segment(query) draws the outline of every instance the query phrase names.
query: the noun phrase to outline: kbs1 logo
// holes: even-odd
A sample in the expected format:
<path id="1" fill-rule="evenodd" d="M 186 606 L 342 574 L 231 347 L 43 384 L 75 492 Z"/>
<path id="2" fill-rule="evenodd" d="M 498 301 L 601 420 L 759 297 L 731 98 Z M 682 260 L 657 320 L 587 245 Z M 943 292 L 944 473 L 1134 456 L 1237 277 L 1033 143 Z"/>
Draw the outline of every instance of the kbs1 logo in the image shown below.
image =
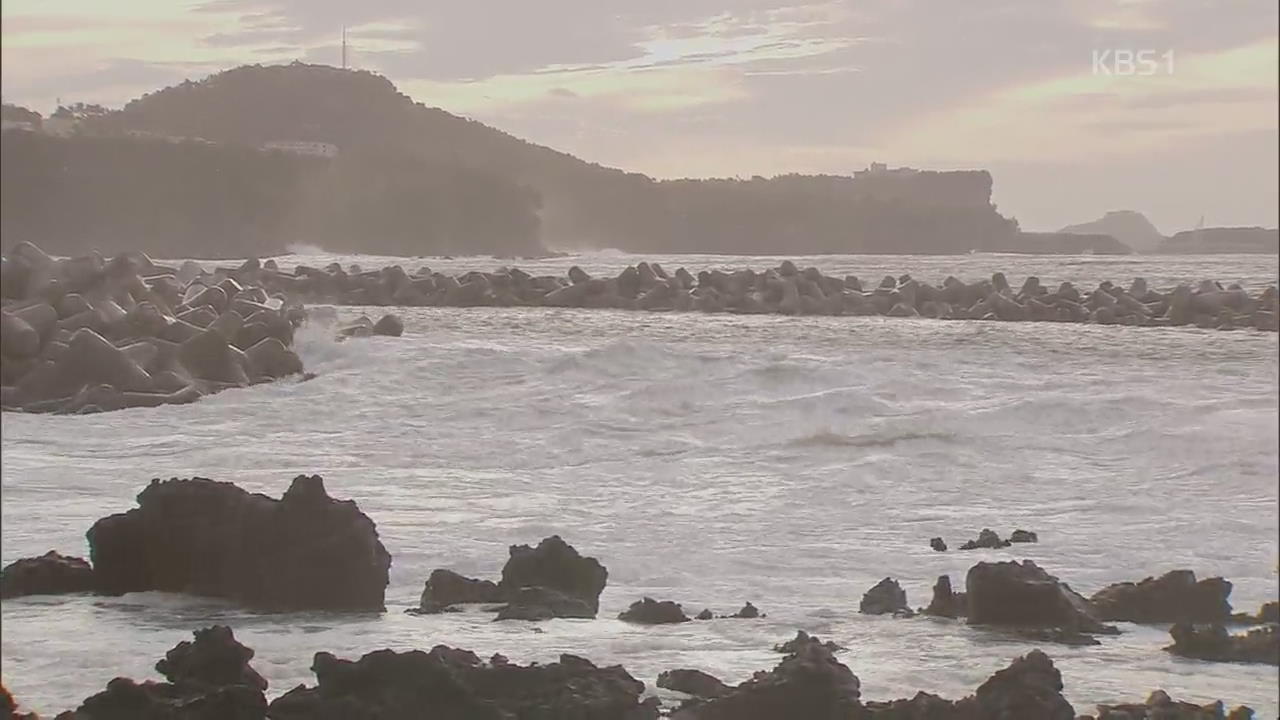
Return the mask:
<path id="1" fill-rule="evenodd" d="M 1174 51 L 1170 49 L 1162 52 L 1152 49 L 1111 49 L 1099 50 L 1095 49 L 1092 53 L 1092 71 L 1094 75 L 1117 76 L 1151 76 L 1161 74 L 1173 75 L 1175 66 Z"/>

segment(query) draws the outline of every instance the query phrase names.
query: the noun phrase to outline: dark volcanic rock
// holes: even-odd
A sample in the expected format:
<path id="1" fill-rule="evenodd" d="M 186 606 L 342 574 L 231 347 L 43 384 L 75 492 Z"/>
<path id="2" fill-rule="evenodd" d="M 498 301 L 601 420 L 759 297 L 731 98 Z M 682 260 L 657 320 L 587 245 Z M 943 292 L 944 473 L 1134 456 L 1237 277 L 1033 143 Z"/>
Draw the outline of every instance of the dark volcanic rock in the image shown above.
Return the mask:
<path id="1" fill-rule="evenodd" d="M 495 619 L 500 620 L 526 620 L 537 621 L 555 618 L 594 618 L 597 611 L 580 598 L 547 587 L 531 586 L 520 588 L 511 595 L 508 604 L 501 609 Z"/>
<path id="2" fill-rule="evenodd" d="M 404 325 L 402 320 L 395 314 L 386 314 L 377 321 L 372 327 L 371 331 L 373 335 L 400 337 L 404 331 Z"/>
<path id="3" fill-rule="evenodd" d="M 919 693 L 911 699 L 886 702 L 867 702 L 865 717 L 875 720 L 1071 720 L 1075 718 L 1074 710 L 1062 695 L 1061 675 L 1047 655 L 1037 649 L 1016 659 L 1006 668 L 996 672 L 970 696 L 954 702 L 926 693 Z"/>
<path id="4" fill-rule="evenodd" d="M 748 600 L 742 608 L 733 614 L 726 617 L 740 619 L 753 619 L 765 616 Z"/>
<path id="5" fill-rule="evenodd" d="M 694 619 L 697 620 L 710 620 L 714 617 L 712 613 L 709 609 L 705 608 L 697 614 Z"/>
<path id="6" fill-rule="evenodd" d="M 1036 533 L 1020 529 L 1015 529 L 1010 536 L 1008 541 L 1011 543 L 1038 543 L 1038 537 Z"/>
<path id="7" fill-rule="evenodd" d="M 670 601 L 657 601 L 645 596 L 642 600 L 632 603 L 627 610 L 619 614 L 619 619 L 629 622 L 640 624 L 669 624 L 687 622 L 691 619 L 686 616 L 680 604 Z"/>
<path id="8" fill-rule="evenodd" d="M 1155 623 L 1194 622 L 1206 623 L 1226 621 L 1232 613 L 1228 600 L 1232 587 L 1231 583 L 1219 577 L 1197 581 L 1192 570 L 1175 570 L 1156 578 L 1149 577 L 1137 583 L 1128 582 L 1113 584 L 1095 593 L 1090 599 L 1094 615 L 1103 620 Z"/>
<path id="9" fill-rule="evenodd" d="M 357 720 L 427 718 L 434 720 L 551 720 L 555 718 L 590 720 L 650 720 L 658 716 L 655 701 L 641 702 L 644 686 L 619 666 L 600 668 L 580 657 L 563 654 L 557 663 L 523 666 L 502 662 L 487 664 L 468 651 L 438 645 L 428 653 L 420 651 L 398 652 L 379 649 L 354 662 L 337 658 L 327 652 L 316 653 L 312 667 L 317 679 L 317 687 L 299 686 L 270 703 L 271 720 Z"/>
<path id="10" fill-rule="evenodd" d="M 579 599 L 589 607 L 593 616 L 598 610 L 598 599 L 606 583 L 608 574 L 606 568 L 594 558 L 584 557 L 557 535 L 543 539 L 534 549 L 526 545 L 511 546 L 509 550 L 510 556 L 502 571 L 502 576 L 499 586 L 509 597 L 524 587 L 542 587 Z"/>
<path id="11" fill-rule="evenodd" d="M 930 540 L 930 547 L 934 550 L 940 552 L 944 552 L 948 549 L 946 544 L 941 537 L 935 537 Z"/>
<path id="12" fill-rule="evenodd" d="M 266 610 L 324 609 L 329 610 L 382 610 L 391 557 L 379 541 L 374 523 L 351 501 L 334 500 L 326 494 L 321 476 L 299 475 L 280 500 L 246 492 L 232 484 L 205 479 L 154 481 L 138 495 L 139 508 L 98 520 L 87 533 L 98 587 L 108 594 L 157 590 L 227 598 L 251 607 Z"/>
<path id="13" fill-rule="evenodd" d="M 865 593 L 860 603 L 859 612 L 865 614 L 902 614 L 909 615 L 914 614 L 907 603 L 907 595 L 896 580 L 886 577 Z"/>
<path id="14" fill-rule="evenodd" d="M 70 720 L 264 720 L 267 716 L 266 681 L 247 664 L 255 653 L 235 640 L 230 629 L 223 625 L 196 631 L 194 642 L 184 641 L 170 651 L 155 667 L 169 682 L 137 682 L 121 676 L 111 680 L 104 691 L 87 698 L 74 713 L 68 713 Z"/>
<path id="15" fill-rule="evenodd" d="M 1044 720 L 1072 720 L 1075 716 L 1073 708 L 1062 695 L 1063 685 L 1061 675 L 1048 656 L 1038 650 L 1033 651 L 1013 661 L 1008 668 L 998 671 L 977 689 L 973 699 L 982 712 L 980 717 L 1003 718 L 1036 718 Z"/>
<path id="16" fill-rule="evenodd" d="M 1280 626 L 1272 624 L 1237 635 L 1230 635 L 1221 624 L 1200 627 L 1187 623 L 1178 623 L 1171 628 L 1170 634 L 1175 642 L 1164 649 L 1174 654 L 1185 657 L 1214 661 L 1258 663 L 1280 665 Z"/>
<path id="17" fill-rule="evenodd" d="M 796 637 L 791 640 L 784 642 L 773 647 L 773 651 L 789 655 L 798 653 L 804 647 L 811 644 L 815 644 L 823 647 L 833 654 L 846 649 L 831 641 L 822 642 L 819 637 L 810 635 L 803 630 L 798 630 Z"/>
<path id="18" fill-rule="evenodd" d="M 953 591 L 949 576 L 945 575 L 939 577 L 933 588 L 933 595 L 929 606 L 922 611 L 923 614 L 950 618 L 957 618 L 965 615 L 967 611 L 966 605 L 967 601 L 965 593 L 958 593 Z"/>
<path id="19" fill-rule="evenodd" d="M 979 533 L 979 537 L 975 540 L 967 541 L 958 548 L 962 550 L 983 549 L 996 549 L 1007 547 L 1011 544 L 1009 541 L 1001 539 L 995 531 L 985 528 Z"/>
<path id="20" fill-rule="evenodd" d="M 440 612 L 449 606 L 460 603 L 501 603 L 506 598 L 496 584 L 491 581 L 468 578 L 457 573 L 446 569 L 435 569 L 431 574 L 425 584 L 417 612 L 426 614 Z"/>
<path id="21" fill-rule="evenodd" d="M 29 595 L 89 592 L 94 589 L 94 575 L 90 564 L 81 558 L 61 555 L 55 551 L 50 551 L 42 556 L 17 560 L 0 571 L 0 598 L 11 598 Z"/>
<path id="22" fill-rule="evenodd" d="M 1173 700 L 1164 690 L 1156 690 L 1150 694 L 1145 703 L 1106 704 L 1098 704 L 1096 720 L 1225 720 L 1251 720 L 1254 716 L 1254 711 L 1246 706 L 1237 706 L 1229 714 L 1225 712 L 1224 705 L 1221 701 L 1203 705 Z M 1094 716 L 1083 716 L 1089 720 L 1094 720 Z"/>
<path id="23" fill-rule="evenodd" d="M 721 697 L 699 704 L 683 707 L 672 714 L 673 720 L 793 720 L 801 718 L 808 720 L 845 720 L 858 717 L 861 711 L 859 680 L 849 669 L 835 658 L 831 651 L 817 642 L 809 642 L 800 645 L 771 671 L 760 672 Z"/>
<path id="24" fill-rule="evenodd" d="M 970 569 L 966 577 L 967 617 L 970 624 L 984 624 L 1041 627 L 1054 627 L 1086 633 L 1115 632 L 1114 628 L 1103 625 L 1090 614 L 1088 602 L 1055 577 L 1050 575 L 1030 560 L 1019 562 L 979 563 Z"/>
<path id="25" fill-rule="evenodd" d="M 731 688 L 715 677 L 707 673 L 694 669 L 676 669 L 661 672 L 656 683 L 658 687 L 677 691 L 703 698 L 716 698 L 730 692 Z"/>
<path id="26" fill-rule="evenodd" d="M 248 664 L 254 655 L 254 651 L 235 640 L 232 630 L 226 626 L 214 626 L 194 632 L 194 641 L 183 641 L 166 653 L 165 658 L 156 663 L 156 668 L 170 683 L 210 688 L 233 685 L 241 685 L 265 691 L 268 685 L 267 681 Z"/>

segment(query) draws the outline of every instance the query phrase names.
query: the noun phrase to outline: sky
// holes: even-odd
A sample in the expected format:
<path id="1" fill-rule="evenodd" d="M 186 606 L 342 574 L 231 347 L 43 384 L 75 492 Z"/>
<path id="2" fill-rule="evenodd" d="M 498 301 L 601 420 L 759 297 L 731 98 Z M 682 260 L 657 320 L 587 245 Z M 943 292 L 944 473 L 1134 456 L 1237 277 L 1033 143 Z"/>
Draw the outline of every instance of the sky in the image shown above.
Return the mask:
<path id="1" fill-rule="evenodd" d="M 467 0 L 167 0 L 4 0 L 0 7 L 0 83 L 4 100 L 49 113 L 58 102 L 96 102 L 116 107 L 146 92 L 246 63 L 341 63 L 341 27 L 347 26 L 349 66 L 382 73 L 411 97 L 594 162 L 664 178 L 772 175 L 789 172 L 846 174 L 874 162 L 933 169 L 987 168 L 994 175 L 994 203 L 1028 230 L 1052 230 L 1121 208 L 1142 211 L 1167 235 L 1196 225 L 1277 225 L 1278 165 L 1277 4 L 1274 0 L 744 0 L 728 3 L 699 0 Z"/>

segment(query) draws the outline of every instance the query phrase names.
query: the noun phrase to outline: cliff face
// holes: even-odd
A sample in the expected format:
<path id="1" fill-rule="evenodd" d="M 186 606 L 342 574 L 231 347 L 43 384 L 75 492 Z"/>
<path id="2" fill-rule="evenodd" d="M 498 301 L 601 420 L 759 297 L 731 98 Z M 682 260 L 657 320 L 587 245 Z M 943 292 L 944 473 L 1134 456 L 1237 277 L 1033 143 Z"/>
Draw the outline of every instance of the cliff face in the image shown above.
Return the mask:
<path id="1" fill-rule="evenodd" d="M 274 233 L 287 232 L 330 247 L 373 252 L 525 253 L 539 240 L 549 246 L 612 247 L 635 252 L 804 253 L 959 253 L 1017 242 L 1016 223 L 1000 216 L 990 202 L 992 181 L 987 172 L 867 172 L 854 177 L 789 175 L 772 178 L 661 181 L 593 164 L 411 100 L 380 75 L 296 63 L 288 66 L 246 66 L 144 95 L 122 109 L 84 122 L 84 133 L 113 137 L 129 133 L 204 139 L 222 146 L 255 147 L 270 141 L 324 142 L 338 146 L 337 172 L 306 172 L 288 194 L 301 218 L 279 209 L 255 236 L 269 247 Z M 51 212 L 28 214 L 26 229 L 45 241 L 60 236 L 65 223 Z M 138 160 L 137 173 L 172 172 L 165 164 Z M 233 239 L 223 246 L 205 231 L 212 252 L 232 253 Z M 141 178 L 142 185 L 164 187 L 164 177 Z M 53 183 L 51 203 L 66 189 Z M 179 231 L 181 223 L 171 221 L 164 231 Z M 147 206 L 139 200 L 133 207 L 141 213 Z M 79 203 L 89 190 L 81 183 Z"/>
<path id="2" fill-rule="evenodd" d="M 1072 225 L 1062 228 L 1059 232 L 1064 233 L 1090 235 L 1109 235 L 1138 252 L 1155 252 L 1166 239 L 1152 223 L 1141 213 L 1129 210 L 1108 211 L 1102 218 L 1089 222 Z"/>
<path id="3" fill-rule="evenodd" d="M 1173 254 L 1250 253 L 1280 254 L 1280 229 L 1256 227 L 1217 227 L 1178 232 L 1159 246 L 1158 252 Z"/>
<path id="4" fill-rule="evenodd" d="M 540 254 L 536 194 L 512 182 L 454 164 L 381 156 L 370 149 L 332 159 L 262 151 L 242 145 L 94 136 L 59 138 L 34 133 L 5 131 L 0 162 L 0 233 L 5 247 L 26 239 L 58 254 L 79 254 L 95 248 L 107 253 L 138 249 L 159 256 L 236 257 L 281 253 L 293 242 L 312 242 L 331 249 L 405 255 L 433 252 Z"/>

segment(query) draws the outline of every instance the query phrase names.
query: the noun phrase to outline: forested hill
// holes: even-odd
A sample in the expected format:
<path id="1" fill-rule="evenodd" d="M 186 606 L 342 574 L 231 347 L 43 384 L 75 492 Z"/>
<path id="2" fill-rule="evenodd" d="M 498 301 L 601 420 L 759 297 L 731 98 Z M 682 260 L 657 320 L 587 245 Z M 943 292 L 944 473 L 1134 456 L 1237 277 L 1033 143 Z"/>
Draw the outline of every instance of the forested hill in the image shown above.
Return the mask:
<path id="1" fill-rule="evenodd" d="M 304 172 L 314 221 L 315 196 L 332 201 L 346 196 L 335 191 L 365 193 L 368 206 L 330 222 L 305 224 L 284 216 L 280 225 L 292 233 L 320 226 L 316 242 L 328 243 L 349 232 L 341 247 L 381 252 L 392 246 L 415 252 L 527 252 L 539 240 L 549 246 L 612 247 L 636 252 L 685 251 L 740 253 L 895 252 L 949 253 L 1005 246 L 1016 240 L 1016 224 L 1000 216 L 990 202 L 992 177 L 984 171 L 945 173 L 868 173 L 858 177 L 789 175 L 772 178 L 662 181 L 593 164 L 409 99 L 383 77 L 367 72 L 296 63 L 282 66 L 246 66 L 144 95 L 120 109 L 84 119 L 81 133 L 110 137 L 143 134 L 173 138 L 200 138 L 221 145 L 256 147 L 271 141 L 329 142 L 340 149 L 326 176 L 328 191 L 315 191 L 313 173 Z M 447 232 L 431 227 L 445 195 L 461 204 Z M 470 240 L 468 224 L 488 215 L 499 218 Z M 445 188 L 449 177 L 471 183 L 468 193 Z M 419 171 L 430 175 L 421 182 L 410 180 Z"/>

